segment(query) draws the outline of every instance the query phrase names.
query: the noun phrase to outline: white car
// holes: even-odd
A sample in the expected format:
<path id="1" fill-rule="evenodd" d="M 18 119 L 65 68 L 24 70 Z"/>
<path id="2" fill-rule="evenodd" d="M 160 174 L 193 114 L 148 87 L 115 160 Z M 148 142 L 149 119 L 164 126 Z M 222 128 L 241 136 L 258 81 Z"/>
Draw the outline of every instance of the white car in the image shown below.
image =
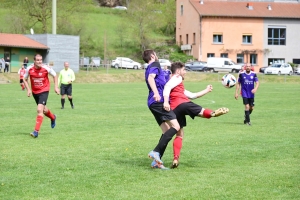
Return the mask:
<path id="1" fill-rule="evenodd" d="M 123 6 L 117 6 L 112 9 L 124 10 L 127 10 L 127 7 Z"/>
<path id="2" fill-rule="evenodd" d="M 117 69 L 120 68 L 137 69 L 141 69 L 141 64 L 130 59 L 131 58 L 122 57 L 118 57 L 114 60 L 112 60 L 111 66 Z"/>
<path id="3" fill-rule="evenodd" d="M 292 75 L 293 74 L 293 70 L 290 64 L 286 63 L 275 63 L 265 69 L 264 74 L 275 74 L 279 75 L 284 74 Z"/>
<path id="4" fill-rule="evenodd" d="M 296 68 L 294 72 L 295 74 L 300 75 L 300 66 Z"/>
<path id="5" fill-rule="evenodd" d="M 160 63 L 162 70 L 166 65 L 169 69 L 171 66 L 171 62 L 169 60 L 165 59 L 159 59 L 159 63 Z M 146 69 L 148 65 L 146 62 L 144 65 L 143 63 L 143 68 Z"/>

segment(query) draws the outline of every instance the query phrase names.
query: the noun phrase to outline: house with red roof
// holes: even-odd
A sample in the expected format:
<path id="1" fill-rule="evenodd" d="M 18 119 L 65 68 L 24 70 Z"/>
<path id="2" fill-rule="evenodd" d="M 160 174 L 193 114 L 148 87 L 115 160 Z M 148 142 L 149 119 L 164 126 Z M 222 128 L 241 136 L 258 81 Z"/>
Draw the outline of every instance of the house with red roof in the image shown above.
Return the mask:
<path id="1" fill-rule="evenodd" d="M 33 58 L 36 53 L 42 54 L 43 58 L 43 62 L 49 65 L 57 72 L 64 68 L 64 62 L 68 61 L 70 65 L 75 72 L 79 71 L 79 56 L 80 40 L 79 36 L 62 35 L 50 34 L 32 34 L 26 35 L 18 34 L 0 33 L 0 58 L 10 58 L 10 63 L 9 72 L 18 72 L 18 70 L 23 64 L 24 57 L 28 57 L 29 61 L 29 65 L 33 63 Z"/>
<path id="2" fill-rule="evenodd" d="M 243 64 L 249 62 L 254 66 L 256 72 L 261 67 L 270 65 L 275 62 L 291 62 L 300 64 L 300 2 L 296 0 L 277 1 L 277 0 L 270 1 L 262 0 L 258 1 L 206 0 L 176 0 L 176 42 L 186 54 L 191 55 L 197 60 L 202 61 L 206 61 L 208 57 L 227 57 L 239 64 Z"/>

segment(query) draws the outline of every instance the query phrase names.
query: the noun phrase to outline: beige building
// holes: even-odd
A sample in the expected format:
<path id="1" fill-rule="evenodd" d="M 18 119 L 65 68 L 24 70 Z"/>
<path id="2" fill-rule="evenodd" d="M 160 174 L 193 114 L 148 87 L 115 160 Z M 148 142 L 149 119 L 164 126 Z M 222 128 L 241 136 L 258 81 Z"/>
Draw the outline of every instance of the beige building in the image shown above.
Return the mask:
<path id="1" fill-rule="evenodd" d="M 208 57 L 227 57 L 240 64 L 251 62 L 257 72 L 260 67 L 276 62 L 287 62 L 300 63 L 300 4 L 298 0 L 290 0 L 284 3 L 271 1 L 266 2 L 260 1 L 235 1 L 187 0 L 176 0 L 176 42 L 186 54 L 192 55 L 197 60 L 206 61 Z"/>

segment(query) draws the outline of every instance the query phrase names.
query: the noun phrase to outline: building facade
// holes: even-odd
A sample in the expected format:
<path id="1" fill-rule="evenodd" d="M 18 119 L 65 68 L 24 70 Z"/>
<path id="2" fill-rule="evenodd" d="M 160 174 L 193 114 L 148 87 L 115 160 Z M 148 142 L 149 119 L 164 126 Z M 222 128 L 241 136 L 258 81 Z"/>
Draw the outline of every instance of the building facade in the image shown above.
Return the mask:
<path id="1" fill-rule="evenodd" d="M 227 57 L 239 64 L 243 64 L 249 62 L 254 66 L 256 71 L 263 66 L 267 66 L 274 62 L 300 62 L 300 34 L 298 34 L 300 29 L 300 5 L 299 1 L 278 2 L 270 1 L 266 2 L 260 1 L 238 1 L 182 0 L 176 0 L 176 42 L 186 54 L 192 55 L 197 60 L 206 61 L 208 57 Z"/>

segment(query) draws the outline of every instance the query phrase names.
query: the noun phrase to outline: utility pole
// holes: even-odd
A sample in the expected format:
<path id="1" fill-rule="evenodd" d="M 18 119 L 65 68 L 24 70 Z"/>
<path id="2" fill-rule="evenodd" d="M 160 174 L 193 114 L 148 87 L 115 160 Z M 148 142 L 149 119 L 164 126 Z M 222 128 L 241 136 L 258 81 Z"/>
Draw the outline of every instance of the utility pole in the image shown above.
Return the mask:
<path id="1" fill-rule="evenodd" d="M 56 4 L 57 0 L 52 0 L 52 34 L 56 34 Z"/>

